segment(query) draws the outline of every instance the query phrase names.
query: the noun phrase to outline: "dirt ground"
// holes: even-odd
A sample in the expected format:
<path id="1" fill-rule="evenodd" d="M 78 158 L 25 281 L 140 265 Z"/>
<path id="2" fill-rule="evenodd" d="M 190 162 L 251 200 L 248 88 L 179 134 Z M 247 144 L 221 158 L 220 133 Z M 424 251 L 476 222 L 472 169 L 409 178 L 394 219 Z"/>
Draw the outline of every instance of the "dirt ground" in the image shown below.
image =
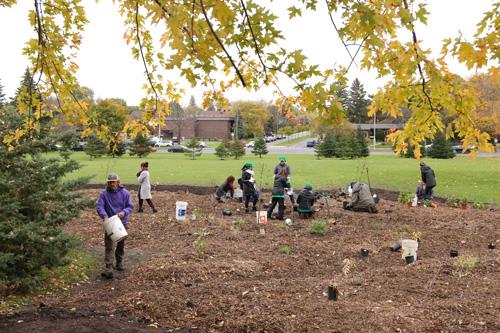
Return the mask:
<path id="1" fill-rule="evenodd" d="M 437 209 L 421 207 L 409 208 L 394 201 L 394 194 L 380 192 L 379 214 L 357 213 L 342 210 L 340 201 L 331 198 L 327 206 L 322 202 L 316 218 L 328 222 L 325 236 L 309 234 L 308 227 L 312 220 L 302 220 L 288 210 L 294 224 L 288 227 L 279 221 L 269 221 L 262 236 L 256 222 L 255 213 L 245 214 L 241 203 L 235 201 L 216 205 L 202 189 L 195 194 L 179 187 L 172 191 L 159 191 L 152 193 L 159 212 L 154 215 L 146 204 L 145 213 L 134 213 L 130 219 L 129 237 L 126 241 L 126 271 L 116 272 L 114 280 L 102 280 L 98 272 L 89 282 L 76 287 L 64 294 L 43 296 L 39 307 L 0 319 L 0 332 L 313 332 L 500 332 L 500 257 L 498 249 L 489 249 L 488 244 L 500 239 L 500 210 L 494 206 L 483 210 L 450 208 L 441 205 Z M 87 247 L 103 255 L 103 233 L 100 221 L 93 210 L 86 210 L 81 217 L 65 227 L 83 239 Z M 421 232 L 417 262 L 407 265 L 399 252 L 391 252 L 390 245 L 405 238 L 411 238 L 411 230 Z M 175 201 L 188 201 L 188 217 L 195 210 L 197 219 L 180 222 L 175 220 Z M 326 294 L 328 286 L 334 277 L 341 293 L 337 301 L 329 301 Z M 202 228 L 207 231 L 204 254 L 193 244 Z M 350 259 L 351 266 L 347 274 L 342 273 L 344 259 Z M 284 246 L 292 248 L 290 255 L 279 253 L 278 249 Z M 98 189 L 87 189 L 87 195 L 97 197 Z M 222 208 L 232 210 L 233 216 L 222 216 Z M 361 247 L 370 251 L 366 259 L 360 255 Z M 459 251 L 459 257 L 450 257 L 451 249 Z"/>

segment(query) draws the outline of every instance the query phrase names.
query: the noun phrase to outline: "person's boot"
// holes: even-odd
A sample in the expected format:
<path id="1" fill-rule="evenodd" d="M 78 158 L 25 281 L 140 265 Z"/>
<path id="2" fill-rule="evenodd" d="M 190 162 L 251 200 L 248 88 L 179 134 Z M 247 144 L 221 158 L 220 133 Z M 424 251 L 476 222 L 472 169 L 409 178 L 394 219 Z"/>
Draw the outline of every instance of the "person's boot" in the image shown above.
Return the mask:
<path id="1" fill-rule="evenodd" d="M 153 208 L 153 213 L 157 213 L 159 211 L 157 209 Z"/>
<path id="2" fill-rule="evenodd" d="M 143 213 L 144 211 L 142 207 L 140 207 L 137 212 L 139 213 Z"/>
<path id="3" fill-rule="evenodd" d="M 107 279 L 111 279 L 113 278 L 112 265 L 113 264 L 106 264 L 105 271 L 104 270 L 101 274 L 101 276 Z"/>
<path id="4" fill-rule="evenodd" d="M 245 213 L 249 213 L 249 209 L 247 206 L 245 209 Z"/>
<path id="5" fill-rule="evenodd" d="M 118 271 L 123 271 L 124 269 L 122 261 L 117 261 L 115 269 Z"/>

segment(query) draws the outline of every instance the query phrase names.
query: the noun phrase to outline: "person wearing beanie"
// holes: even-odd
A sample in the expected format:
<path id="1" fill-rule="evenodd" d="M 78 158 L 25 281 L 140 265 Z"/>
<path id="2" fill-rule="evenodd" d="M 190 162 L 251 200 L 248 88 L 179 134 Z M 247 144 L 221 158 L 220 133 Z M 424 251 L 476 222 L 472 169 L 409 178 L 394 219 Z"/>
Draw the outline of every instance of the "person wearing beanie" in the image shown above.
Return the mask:
<path id="1" fill-rule="evenodd" d="M 128 217 L 133 211 L 133 203 L 129 192 L 124 187 L 120 185 L 120 180 L 117 174 L 109 174 L 107 178 L 107 184 L 106 189 L 100 192 L 96 205 L 96 209 L 97 213 L 103 220 L 116 215 L 121 219 L 122 224 L 128 231 Z M 125 240 L 122 240 L 117 243 L 115 251 L 113 251 L 114 244 L 110 236 L 105 233 L 105 265 L 106 269 L 102 274 L 103 277 L 110 278 L 114 277 L 112 271 L 114 258 L 116 261 L 115 269 L 120 271 L 124 270 L 123 265 Z"/>
<path id="2" fill-rule="evenodd" d="M 290 167 L 286 162 L 286 157 L 284 156 L 280 156 L 279 159 L 280 163 L 275 166 L 274 171 L 274 178 L 282 171 L 280 170 L 285 170 L 288 176 L 287 182 L 290 184 L 290 179 L 291 174 Z M 292 190 L 291 192 L 291 185 L 289 185 L 289 187 L 287 192 L 293 207 L 295 204 L 295 200 L 294 195 Z"/>
<path id="3" fill-rule="evenodd" d="M 315 198 L 314 194 L 311 189 L 313 189 L 311 184 L 305 184 L 304 187 L 298 195 L 297 200 L 298 207 L 297 209 L 299 216 L 303 218 L 307 218 L 312 217 L 315 211 L 313 206 L 315 202 Z"/>
<path id="4" fill-rule="evenodd" d="M 288 180 L 288 176 L 284 168 L 274 177 L 274 183 L 272 193 L 272 199 L 271 204 L 268 209 L 267 214 L 268 218 L 272 218 L 272 212 L 278 203 L 278 213 L 277 220 L 284 220 L 284 213 L 285 207 L 284 203 L 285 195 L 285 189 L 290 187 Z"/>
<path id="5" fill-rule="evenodd" d="M 257 210 L 258 194 L 255 183 L 255 175 L 253 169 L 253 162 L 247 162 L 242 169 L 242 175 L 240 184 L 242 188 L 243 192 L 243 197 L 245 204 L 245 212 L 248 213 L 249 211 L 249 202 L 252 201 L 253 205 L 253 210 L 255 211 Z"/>

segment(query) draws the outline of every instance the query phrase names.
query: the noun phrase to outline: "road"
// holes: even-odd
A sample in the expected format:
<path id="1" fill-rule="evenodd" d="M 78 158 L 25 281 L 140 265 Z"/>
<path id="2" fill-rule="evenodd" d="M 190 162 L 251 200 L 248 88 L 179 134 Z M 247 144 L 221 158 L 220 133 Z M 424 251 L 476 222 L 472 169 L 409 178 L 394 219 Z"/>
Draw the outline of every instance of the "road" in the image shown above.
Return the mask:
<path id="1" fill-rule="evenodd" d="M 315 154 L 314 148 L 306 147 L 306 141 L 310 140 L 308 132 L 303 132 L 295 135 L 291 139 L 301 136 L 305 136 L 304 140 L 287 146 L 282 146 L 276 145 L 286 140 L 280 140 L 267 144 L 267 147 L 270 154 Z M 370 151 L 370 155 L 377 155 L 390 156 L 394 155 L 393 151 L 380 149 L 381 150 Z M 476 157 L 500 157 L 500 152 L 491 153 L 487 153 L 479 152 Z M 212 148 L 204 148 L 202 153 L 214 153 L 216 149 Z M 252 148 L 246 148 L 246 153 L 251 154 Z M 468 154 L 459 154 L 456 156 L 468 156 Z"/>

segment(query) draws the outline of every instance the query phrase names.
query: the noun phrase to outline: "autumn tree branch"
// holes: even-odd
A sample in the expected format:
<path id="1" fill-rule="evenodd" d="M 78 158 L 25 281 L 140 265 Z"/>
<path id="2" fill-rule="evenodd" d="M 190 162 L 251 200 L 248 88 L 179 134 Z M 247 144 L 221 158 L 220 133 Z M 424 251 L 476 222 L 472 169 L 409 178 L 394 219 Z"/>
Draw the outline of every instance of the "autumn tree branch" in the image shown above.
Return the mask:
<path id="1" fill-rule="evenodd" d="M 227 57 L 231 63 L 237 74 L 244 88 L 245 86 L 246 88 L 246 83 L 239 70 L 232 58 L 228 52 L 220 39 L 216 33 L 209 19 L 204 5 L 203 0 L 200 0 L 200 3 L 203 14 L 211 32 L 214 37 L 225 53 Z"/>

